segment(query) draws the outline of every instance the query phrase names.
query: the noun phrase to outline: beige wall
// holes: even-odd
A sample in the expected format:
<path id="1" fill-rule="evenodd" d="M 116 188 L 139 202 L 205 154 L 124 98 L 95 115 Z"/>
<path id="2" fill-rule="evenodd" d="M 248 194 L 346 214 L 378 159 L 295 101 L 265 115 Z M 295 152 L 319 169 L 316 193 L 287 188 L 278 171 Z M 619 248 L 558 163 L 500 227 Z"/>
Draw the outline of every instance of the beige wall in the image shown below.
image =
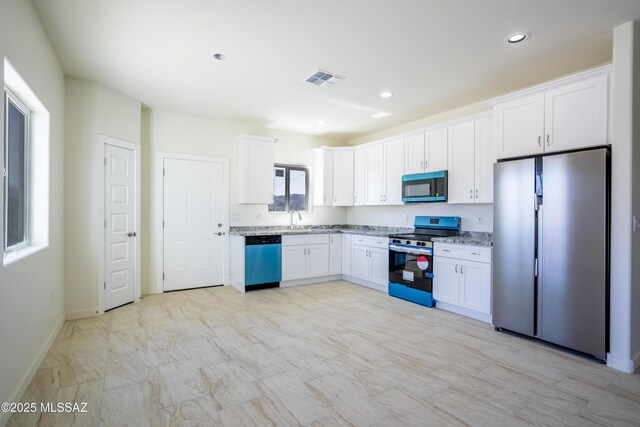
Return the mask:
<path id="1" fill-rule="evenodd" d="M 230 166 L 230 192 L 229 221 L 230 225 L 288 225 L 290 218 L 288 214 L 268 214 L 266 205 L 237 205 L 237 153 L 236 138 L 242 134 L 247 134 L 278 138 L 275 148 L 275 161 L 279 163 L 303 165 L 311 168 L 313 164 L 312 148 L 324 145 L 346 145 L 343 141 L 273 130 L 263 127 L 260 123 L 249 121 L 220 120 L 206 117 L 144 109 L 142 116 L 142 194 L 141 218 L 143 219 L 141 238 L 142 264 L 142 294 L 156 292 L 161 289 L 159 261 L 157 248 L 161 246 L 161 231 L 162 211 L 158 153 L 174 153 L 228 158 Z M 303 213 L 303 224 L 326 224 L 345 223 L 347 219 L 346 208 L 314 207 L 311 213 Z"/>
<path id="2" fill-rule="evenodd" d="M 97 242 L 98 172 L 103 170 L 97 164 L 98 150 L 97 135 L 104 135 L 139 144 L 140 138 L 141 103 L 127 96 L 92 82 L 73 78 L 66 78 L 66 134 L 65 161 L 67 166 L 65 176 L 65 281 L 66 285 L 65 306 L 68 317 L 81 317 L 95 314 L 98 306 L 97 281 L 98 273 Z"/>
<path id="3" fill-rule="evenodd" d="M 18 402 L 33 373 L 37 367 L 64 316 L 63 297 L 63 232 L 64 114 L 65 81 L 62 70 L 31 3 L 27 1 L 0 1 L 0 74 L 4 80 L 3 56 L 9 61 L 39 99 L 50 114 L 49 223 L 49 247 L 6 266 L 0 261 L 0 402 Z M 0 107 L 0 129 L 4 128 L 4 103 Z M 4 425 L 10 414 L 0 414 L 0 425 Z M 0 241 L 4 240 L 3 231 L 4 227 L 0 227 Z M 4 162 L 2 149 L 0 151 L 0 165 Z M 0 185 L 0 201 L 3 189 Z M 51 302 L 52 291 L 54 296 Z"/>

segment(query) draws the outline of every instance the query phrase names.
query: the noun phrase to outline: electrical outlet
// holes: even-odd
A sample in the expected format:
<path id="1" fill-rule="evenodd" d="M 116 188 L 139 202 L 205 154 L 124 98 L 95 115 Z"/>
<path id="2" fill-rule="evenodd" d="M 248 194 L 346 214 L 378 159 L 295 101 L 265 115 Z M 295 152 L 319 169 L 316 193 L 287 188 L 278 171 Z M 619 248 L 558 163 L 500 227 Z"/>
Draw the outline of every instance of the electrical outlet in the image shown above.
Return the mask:
<path id="1" fill-rule="evenodd" d="M 403 214 L 402 219 L 403 222 L 408 222 L 408 214 L 404 213 L 406 214 Z"/>
<path id="2" fill-rule="evenodd" d="M 479 224 L 483 224 L 484 222 L 484 216 L 480 214 L 476 216 L 476 223 Z"/>

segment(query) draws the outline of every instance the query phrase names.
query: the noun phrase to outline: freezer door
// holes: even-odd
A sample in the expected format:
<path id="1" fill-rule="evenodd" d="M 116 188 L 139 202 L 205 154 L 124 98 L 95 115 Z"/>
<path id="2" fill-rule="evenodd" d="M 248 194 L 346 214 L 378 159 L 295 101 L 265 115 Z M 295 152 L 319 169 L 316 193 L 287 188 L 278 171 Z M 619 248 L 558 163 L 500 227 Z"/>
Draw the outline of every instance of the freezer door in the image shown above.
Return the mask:
<path id="1" fill-rule="evenodd" d="M 542 230 L 541 275 L 539 279 L 538 335 L 541 339 L 593 355 L 603 359 L 606 355 L 606 282 L 607 206 L 607 151 L 603 149 L 543 157 L 543 168 L 544 192 L 542 210 Z"/>
<path id="2" fill-rule="evenodd" d="M 525 159 L 494 164 L 494 212 L 493 285 L 493 296 L 492 301 L 494 326 L 499 327 L 531 336 L 534 334 L 534 318 L 535 290 L 534 286 L 535 238 L 535 159 Z"/>

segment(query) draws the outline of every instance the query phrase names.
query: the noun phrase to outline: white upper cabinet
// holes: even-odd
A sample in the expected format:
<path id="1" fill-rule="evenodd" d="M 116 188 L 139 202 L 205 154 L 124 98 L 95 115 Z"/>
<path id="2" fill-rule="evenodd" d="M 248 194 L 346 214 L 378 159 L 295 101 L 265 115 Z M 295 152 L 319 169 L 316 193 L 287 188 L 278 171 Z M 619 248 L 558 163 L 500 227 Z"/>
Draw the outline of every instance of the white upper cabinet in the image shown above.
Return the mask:
<path id="1" fill-rule="evenodd" d="M 474 181 L 475 177 L 474 173 L 475 159 L 474 155 L 475 135 L 475 125 L 474 120 L 449 127 L 448 158 L 448 203 L 474 203 L 474 192 L 475 186 Z"/>
<path id="2" fill-rule="evenodd" d="M 384 156 L 385 166 L 384 170 L 385 180 L 385 186 L 382 200 L 382 204 L 387 205 L 399 205 L 403 204 L 402 199 L 402 177 L 404 174 L 404 161 L 405 157 L 404 152 L 405 145 L 403 139 L 398 139 L 384 143 Z"/>
<path id="3" fill-rule="evenodd" d="M 425 136 L 423 132 L 419 134 L 413 135 L 405 138 L 405 170 L 406 174 L 415 174 L 424 172 L 425 146 Z"/>
<path id="4" fill-rule="evenodd" d="M 380 143 L 368 146 L 365 148 L 366 179 L 366 189 L 365 205 L 382 205 L 385 189 L 385 178 L 384 171 L 385 167 L 384 152 L 384 145 Z"/>
<path id="5" fill-rule="evenodd" d="M 448 158 L 448 203 L 493 203 L 493 177 L 494 147 L 492 135 L 492 119 L 488 117 L 462 123 L 449 127 Z"/>
<path id="6" fill-rule="evenodd" d="M 567 150 L 605 144 L 607 143 L 607 75 L 565 85 L 545 92 L 545 151 L 547 152 Z"/>
<path id="7" fill-rule="evenodd" d="M 426 153 L 424 167 L 424 172 L 430 172 L 446 170 L 448 166 L 448 132 L 447 127 L 425 132 L 425 149 Z"/>
<path id="8" fill-rule="evenodd" d="M 366 148 L 356 148 L 354 151 L 354 185 L 353 189 L 354 193 L 354 205 L 365 205 L 366 189 Z"/>
<path id="9" fill-rule="evenodd" d="M 411 174 L 438 171 L 447 169 L 448 146 L 447 139 L 447 127 L 441 128 L 410 136 L 405 138 L 405 174 Z"/>
<path id="10" fill-rule="evenodd" d="M 337 148 L 333 153 L 334 157 L 333 168 L 333 206 L 352 206 L 354 203 L 354 150 L 351 148 Z"/>
<path id="11" fill-rule="evenodd" d="M 538 93 L 494 106 L 494 119 L 496 123 L 496 140 L 497 154 L 499 158 L 515 157 L 543 152 L 542 137 L 544 130 L 544 93 Z"/>
<path id="12" fill-rule="evenodd" d="M 474 203 L 493 203 L 493 165 L 495 161 L 493 133 L 493 122 L 491 118 L 483 118 L 475 121 L 475 137 L 474 152 L 475 156 L 474 179 L 475 188 L 474 189 Z"/>
<path id="13" fill-rule="evenodd" d="M 322 147 L 313 150 L 314 154 L 314 193 L 313 195 L 314 205 L 319 206 L 332 206 L 334 197 L 333 191 L 334 185 L 333 167 L 334 163 L 334 153 L 332 149 Z"/>
<path id="14" fill-rule="evenodd" d="M 496 155 L 498 159 L 530 155 L 546 152 L 554 152 L 607 144 L 608 140 L 607 122 L 608 118 L 608 78 L 610 66 L 600 68 L 545 84 L 520 93 L 493 100 L 496 138 Z"/>
<path id="15" fill-rule="evenodd" d="M 263 137 L 247 135 L 242 135 L 237 139 L 238 157 L 238 203 L 243 204 L 269 204 L 273 203 L 274 195 L 274 190 L 273 186 L 274 180 L 274 143 L 278 140 Z"/>

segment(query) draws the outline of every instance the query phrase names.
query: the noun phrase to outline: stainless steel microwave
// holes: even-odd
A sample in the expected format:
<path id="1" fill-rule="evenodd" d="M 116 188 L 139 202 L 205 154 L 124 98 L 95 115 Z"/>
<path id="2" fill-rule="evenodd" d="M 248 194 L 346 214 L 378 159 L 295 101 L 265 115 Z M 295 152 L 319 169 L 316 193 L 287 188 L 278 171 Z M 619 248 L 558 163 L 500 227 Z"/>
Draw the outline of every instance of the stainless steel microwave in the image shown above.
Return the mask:
<path id="1" fill-rule="evenodd" d="M 436 171 L 438 172 L 423 173 L 404 175 L 402 178 L 402 201 L 406 203 L 437 202 L 447 202 L 447 171 Z"/>

